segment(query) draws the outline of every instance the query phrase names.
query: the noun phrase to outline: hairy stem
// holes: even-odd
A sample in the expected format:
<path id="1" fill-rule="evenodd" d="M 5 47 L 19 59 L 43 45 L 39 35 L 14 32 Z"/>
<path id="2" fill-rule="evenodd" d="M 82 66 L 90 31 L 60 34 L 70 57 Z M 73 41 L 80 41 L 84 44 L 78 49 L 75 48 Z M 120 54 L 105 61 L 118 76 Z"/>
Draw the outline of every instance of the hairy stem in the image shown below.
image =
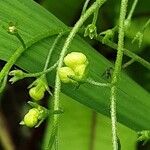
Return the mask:
<path id="1" fill-rule="evenodd" d="M 56 76 L 55 84 L 54 101 L 54 110 L 58 110 L 59 108 L 59 98 L 60 94 L 59 96 L 61 89 L 61 82 L 59 77 L 58 72 L 62 66 L 63 64 L 63 60 L 66 53 L 69 47 L 69 46 L 76 34 L 79 30 L 80 28 L 88 17 L 95 12 L 95 11 L 98 7 L 102 6 L 102 4 L 107 0 L 98 0 L 83 14 L 74 26 L 66 40 L 65 44 L 64 45 L 60 54 L 60 56 L 57 69 Z M 55 136 L 56 138 L 58 127 L 59 119 L 59 115 L 54 115 L 53 120 L 53 129 L 52 133 L 56 132 L 55 133 Z M 54 136 L 53 134 L 50 139 L 49 148 L 50 149 L 51 149 L 54 141 L 50 141 L 54 138 L 53 136 Z"/>
<path id="2" fill-rule="evenodd" d="M 66 32 L 63 32 L 59 34 L 54 41 L 49 51 L 46 61 L 44 68 L 43 72 L 44 71 L 46 71 L 48 67 L 51 56 L 53 51 L 56 46 L 56 45 L 60 39 Z"/>
<path id="3" fill-rule="evenodd" d="M 96 25 L 96 23 L 98 16 L 99 9 L 96 9 L 95 13 L 94 11 L 94 15 L 93 19 L 92 24 Z"/>
<path id="4" fill-rule="evenodd" d="M 81 14 L 82 16 L 84 14 L 90 1 L 91 0 L 86 0 L 83 7 Z"/>
<path id="5" fill-rule="evenodd" d="M 49 68 L 48 67 L 51 56 L 53 51 L 56 46 L 56 45 L 61 37 L 68 32 L 63 32 L 59 34 L 58 35 L 54 41 L 49 51 L 45 64 L 43 71 L 35 73 L 24 73 L 20 79 L 26 78 L 29 77 L 27 78 L 32 77 L 37 77 L 42 76 L 43 80 L 45 78 L 46 81 L 46 73 L 50 72 L 51 71 L 56 68 L 57 64 L 58 66 L 58 61 L 52 66 Z"/>
<path id="6" fill-rule="evenodd" d="M 136 60 L 132 59 L 130 60 L 124 64 L 122 66 L 123 69 L 127 68 L 128 66 L 135 62 L 135 61 Z"/>
<path id="7" fill-rule="evenodd" d="M 133 13 L 135 9 L 138 2 L 138 0 L 134 0 L 134 1 L 131 8 L 126 20 L 130 21 L 133 15 Z"/>
<path id="8" fill-rule="evenodd" d="M 112 136 L 113 150 L 117 150 L 118 149 L 117 136 L 117 125 L 116 108 L 117 92 L 117 84 L 120 78 L 121 69 L 122 65 L 123 54 L 124 44 L 124 24 L 126 15 L 127 7 L 128 0 L 122 0 L 121 3 L 120 13 L 119 24 L 119 28 L 118 43 L 118 47 L 117 56 L 114 69 L 114 72 L 113 72 L 111 84 L 112 84 L 110 96 L 111 104 L 111 115 L 112 131 Z"/>
<path id="9" fill-rule="evenodd" d="M 124 55 L 125 55 L 133 59 L 138 62 L 142 65 L 149 70 L 150 70 L 150 62 L 147 61 L 131 51 L 125 48 L 123 49 Z M 107 42 L 106 40 L 105 43 L 102 42 L 104 37 L 99 34 L 95 37 L 94 38 L 94 39 L 104 44 L 117 51 L 118 49 L 118 48 L 117 44 L 108 39 L 107 38 Z M 82 36 L 84 35 L 84 31 L 83 28 L 82 28 L 79 33 L 80 33 L 81 37 Z M 116 26 L 111 30 L 117 30 L 117 26 Z"/>
<path id="10" fill-rule="evenodd" d="M 97 82 L 92 79 L 89 78 L 85 80 L 85 82 L 90 84 L 93 85 L 101 87 L 110 87 L 112 85 L 109 83 L 103 83 Z"/>
<path id="11" fill-rule="evenodd" d="M 3 68 L 0 73 L 0 87 L 2 83 L 4 77 L 7 76 L 8 73 L 11 68 L 17 60 L 26 49 L 24 47 L 20 46 L 14 53 L 10 58 Z M 26 47 L 27 48 L 31 47 L 31 46 L 41 40 L 50 36 L 52 36 L 52 31 L 48 32 L 46 32 L 45 34 L 45 32 L 39 35 L 38 35 L 29 41 L 30 42 L 25 43 Z M 55 30 L 53 35 L 58 34 L 58 30 L 57 33 Z"/>
<path id="12" fill-rule="evenodd" d="M 64 33 L 62 33 L 58 34 L 58 35 L 54 41 L 49 51 L 46 61 L 43 71 L 46 71 L 48 67 L 51 56 L 53 51 L 56 46 L 57 43 Z M 47 84 L 46 74 L 47 73 L 43 74 L 40 76 L 46 83 Z M 48 87 L 48 84 L 47 86 L 47 90 L 51 96 L 51 93 Z M 52 67 L 53 69 L 53 66 Z"/>
<path id="13" fill-rule="evenodd" d="M 145 67 L 150 70 L 150 63 L 139 56 L 135 54 L 127 49 L 123 48 L 123 51 L 125 55 L 133 59 L 138 62 Z M 104 44 L 114 49 L 115 50 L 117 50 L 117 46 L 118 48 L 117 44 L 116 44 L 113 42 L 109 40 L 107 40 Z M 102 42 L 103 37 L 98 35 L 95 39 L 101 42 Z"/>
<path id="14" fill-rule="evenodd" d="M 147 28 L 150 23 L 150 17 L 144 25 L 142 29 L 143 33 L 144 32 L 146 28 Z"/>
<path id="15" fill-rule="evenodd" d="M 54 65 L 47 69 L 43 71 L 35 73 L 24 73 L 23 78 L 36 77 L 40 76 L 44 74 L 46 74 L 50 72 L 57 67 L 58 63 L 58 60 Z"/>

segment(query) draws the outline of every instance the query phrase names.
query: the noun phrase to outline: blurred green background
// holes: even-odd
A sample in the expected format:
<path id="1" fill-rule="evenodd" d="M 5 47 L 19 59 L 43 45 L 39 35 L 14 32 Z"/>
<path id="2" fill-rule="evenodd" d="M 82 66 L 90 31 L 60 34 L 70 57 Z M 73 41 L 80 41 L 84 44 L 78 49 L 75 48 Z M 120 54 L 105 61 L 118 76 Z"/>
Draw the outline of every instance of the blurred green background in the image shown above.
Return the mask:
<path id="1" fill-rule="evenodd" d="M 59 138 L 60 136 L 59 146 L 60 150 L 112 150 L 111 137 L 111 126 L 110 119 L 100 114 L 98 114 L 92 110 L 84 106 L 64 95 L 61 96 L 62 99 L 61 102 L 63 108 L 65 112 L 61 117 L 61 122 L 59 130 Z M 31 80 L 24 80 L 12 86 L 13 85 L 8 84 L 5 92 L 1 95 L 0 116 L 0 149 L 5 150 L 39 150 L 42 142 L 43 135 L 45 128 L 45 123 L 37 129 L 28 129 L 24 127 L 19 126 L 19 123 L 22 117 L 29 107 L 26 104 L 27 100 L 29 100 L 28 92 L 26 88 L 29 83 L 31 83 Z M 150 16 L 150 0 L 139 1 L 139 2 L 136 8 L 130 30 L 127 34 L 126 43 L 126 47 L 144 58 L 150 62 L 150 27 L 147 28 L 144 34 L 144 37 L 142 46 L 139 50 L 138 44 L 131 44 L 131 40 L 134 36 L 137 31 L 141 29 L 142 26 Z M 84 2 L 84 0 L 37 0 L 37 2 L 48 10 L 52 13 L 68 26 L 73 26 L 78 19 L 80 15 Z M 106 6 L 102 8 L 102 10 L 99 14 L 99 19 L 97 23 L 98 29 L 99 32 L 103 31 L 114 26 L 118 20 L 119 12 L 120 1 L 116 0 L 108 1 Z M 137 136 L 135 132 L 128 128 L 118 123 L 118 130 L 121 143 L 121 150 L 150 150 L 149 142 L 144 147 L 141 143 L 137 143 L 136 140 Z M 150 73 L 144 67 L 137 63 L 135 63 L 126 69 L 126 73 L 130 76 L 144 88 L 150 92 Z M 90 41 L 90 43 L 93 47 L 107 58 L 113 62 L 114 62 L 115 58 L 114 52 L 108 47 L 101 45 L 96 42 Z M 130 8 L 133 1 L 134 0 L 130 0 L 128 9 Z M 1 68 L 6 63 L 1 61 L 0 66 Z M 124 56 L 124 63 L 129 59 Z M 45 97 L 45 106 L 47 102 Z M 84 39 L 87 40 L 89 43 L 89 39 Z M 89 20 L 86 22 L 90 22 L 90 18 Z"/>

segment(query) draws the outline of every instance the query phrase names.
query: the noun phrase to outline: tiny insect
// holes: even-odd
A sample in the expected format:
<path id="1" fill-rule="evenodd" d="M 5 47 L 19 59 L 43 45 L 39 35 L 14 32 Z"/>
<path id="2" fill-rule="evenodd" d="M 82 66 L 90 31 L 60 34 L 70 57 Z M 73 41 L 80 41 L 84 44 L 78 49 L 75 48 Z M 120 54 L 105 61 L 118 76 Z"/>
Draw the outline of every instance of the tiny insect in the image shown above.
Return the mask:
<path id="1" fill-rule="evenodd" d="M 108 67 L 104 72 L 102 75 L 102 77 L 108 80 L 111 79 L 113 71 L 113 67 Z"/>

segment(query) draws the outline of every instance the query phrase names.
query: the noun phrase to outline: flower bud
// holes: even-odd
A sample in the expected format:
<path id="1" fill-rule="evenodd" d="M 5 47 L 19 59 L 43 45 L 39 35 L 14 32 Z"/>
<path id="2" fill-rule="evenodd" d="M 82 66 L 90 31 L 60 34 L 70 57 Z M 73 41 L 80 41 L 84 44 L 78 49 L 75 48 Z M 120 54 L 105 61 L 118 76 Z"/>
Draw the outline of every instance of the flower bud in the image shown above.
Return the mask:
<path id="1" fill-rule="evenodd" d="M 49 114 L 49 110 L 42 106 L 41 106 L 38 104 L 34 102 L 29 101 L 28 104 L 30 104 L 30 106 L 34 107 L 28 111 L 28 112 L 24 117 L 24 118 L 20 123 L 20 125 L 26 125 L 28 127 L 35 127 L 35 128 L 39 127 L 42 122 L 48 117 L 50 113 Z"/>
<path id="2" fill-rule="evenodd" d="M 10 78 L 10 80 L 8 80 L 12 83 L 13 83 L 19 80 L 24 78 L 24 72 L 21 70 L 14 70 L 10 72 L 9 75 L 14 77 Z"/>
<path id="3" fill-rule="evenodd" d="M 25 125 L 29 127 L 33 127 L 37 125 L 38 121 L 38 117 L 40 113 L 39 113 L 38 109 L 34 108 L 30 110 L 29 111 L 26 115 L 25 115 L 23 120 L 24 124 Z"/>
<path id="4" fill-rule="evenodd" d="M 9 74 L 9 75 L 14 76 L 21 76 L 25 73 L 21 70 L 12 70 Z"/>
<path id="5" fill-rule="evenodd" d="M 40 113 L 38 109 L 37 108 L 34 108 L 30 109 L 28 113 L 31 115 L 32 115 L 38 118 L 38 117 Z"/>
<path id="6" fill-rule="evenodd" d="M 77 66 L 74 70 L 76 78 L 79 80 L 83 79 L 85 77 L 86 73 L 85 74 L 87 65 L 85 64 Z"/>
<path id="7" fill-rule="evenodd" d="M 141 31 L 137 32 L 137 33 L 132 41 L 133 44 L 136 40 L 137 41 L 139 45 L 139 49 L 142 45 L 143 37 L 144 36 L 142 32 Z"/>
<path id="8" fill-rule="evenodd" d="M 88 36 L 91 38 L 89 39 L 94 39 L 92 38 L 97 37 L 97 29 L 95 25 L 96 24 L 89 24 L 85 29 L 84 37 L 85 35 L 85 37 Z"/>
<path id="9" fill-rule="evenodd" d="M 12 34 L 16 34 L 17 33 L 17 29 L 15 25 L 10 25 L 8 28 L 8 33 Z"/>
<path id="10" fill-rule="evenodd" d="M 83 53 L 79 52 L 72 52 L 68 54 L 64 59 L 64 61 L 65 65 L 73 69 L 77 67 L 76 66 L 87 63 L 87 58 Z"/>
<path id="11" fill-rule="evenodd" d="M 43 87 L 32 87 L 29 91 L 29 93 L 30 97 L 37 101 L 41 100 L 42 99 L 43 99 L 45 91 L 45 88 Z"/>
<path id="12" fill-rule="evenodd" d="M 62 67 L 61 69 L 60 67 L 59 74 L 60 80 L 64 83 L 75 82 L 73 80 L 68 77 L 71 76 L 69 77 L 74 76 L 75 76 L 75 74 L 73 70 L 71 68 L 67 67 Z"/>

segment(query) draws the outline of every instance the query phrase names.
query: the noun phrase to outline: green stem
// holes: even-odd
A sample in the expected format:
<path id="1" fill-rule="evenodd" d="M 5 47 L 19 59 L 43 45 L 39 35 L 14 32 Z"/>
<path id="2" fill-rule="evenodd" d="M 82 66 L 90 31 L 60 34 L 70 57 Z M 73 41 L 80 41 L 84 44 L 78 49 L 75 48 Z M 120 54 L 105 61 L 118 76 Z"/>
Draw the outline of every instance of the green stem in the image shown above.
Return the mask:
<path id="1" fill-rule="evenodd" d="M 76 34 L 79 30 L 80 28 L 89 16 L 94 13 L 97 8 L 102 6 L 103 4 L 106 0 L 97 0 L 86 12 L 82 15 L 73 28 L 70 33 L 66 40 L 65 44 L 64 45 L 60 54 L 60 56 L 57 69 L 56 76 L 55 84 L 54 101 L 54 110 L 58 110 L 59 108 L 59 96 L 61 95 L 59 95 L 61 91 L 61 82 L 59 77 L 58 72 L 62 66 L 63 64 L 63 60 L 66 53 L 69 47 L 69 46 Z M 52 133 L 55 133 L 55 137 L 56 137 L 58 128 L 59 119 L 59 115 L 54 115 L 53 120 L 53 129 Z M 54 141 L 52 141 L 54 135 L 52 134 L 48 148 L 51 149 Z M 47 146 L 46 147 L 47 149 Z"/>
<path id="2" fill-rule="evenodd" d="M 90 1 L 91 0 L 86 0 L 83 7 L 81 14 L 82 16 L 84 14 Z"/>
<path id="3" fill-rule="evenodd" d="M 98 16 L 99 9 L 97 8 L 95 12 L 94 11 L 94 15 L 93 19 L 92 24 L 96 25 L 96 23 Z"/>
<path id="4" fill-rule="evenodd" d="M 126 25 L 130 24 L 131 19 L 133 15 L 133 13 L 138 2 L 138 0 L 134 0 L 134 1 L 131 8 L 129 13 L 127 19 L 125 20 L 127 24 Z M 109 30 L 112 30 L 113 33 L 117 32 L 119 27 L 118 28 L 118 24 L 113 28 Z M 104 32 L 100 33 L 100 35 L 104 35 L 102 34 L 105 33 L 105 30 Z M 107 42 L 105 41 L 106 42 L 101 42 L 103 43 Z M 106 29 L 106 31 L 107 31 L 107 30 Z"/>
<path id="5" fill-rule="evenodd" d="M 0 84 L 2 84 L 3 79 L 6 75 L 7 77 L 7 75 L 9 71 L 13 65 L 21 55 L 26 49 L 23 48 L 25 47 L 20 46 L 14 53 L 10 58 L 3 68 L 0 73 Z M 58 30 L 56 33 L 56 31 L 52 31 L 55 33 L 52 33 L 51 29 L 49 32 L 45 32 L 39 35 L 38 35 L 26 43 L 25 42 L 26 48 L 28 48 L 32 46 L 32 45 L 43 39 L 53 35 L 58 34 Z"/>
<path id="6" fill-rule="evenodd" d="M 128 15 L 126 21 L 125 19 L 125 23 L 126 31 L 128 29 L 131 23 L 131 20 L 135 9 L 138 2 L 138 0 L 134 0 L 131 8 Z"/>
<path id="7" fill-rule="evenodd" d="M 48 74 L 46 73 L 50 72 L 57 67 L 58 63 L 58 60 L 54 65 L 47 69 L 43 71 L 35 73 L 24 73 L 23 78 L 36 77 L 40 76 L 44 74 Z"/>
<path id="8" fill-rule="evenodd" d="M 118 32 L 118 25 L 116 25 L 113 29 L 112 27 L 112 31 L 115 33 L 117 30 Z"/>
<path id="9" fill-rule="evenodd" d="M 43 71 L 46 71 L 48 67 L 52 53 L 55 47 L 59 40 L 62 36 L 63 34 L 64 36 L 65 31 L 64 33 L 60 33 L 56 38 L 53 43 L 49 51 L 46 61 Z M 43 74 L 42 74 L 40 78 L 43 79 L 43 80 L 47 86 L 47 88 L 46 88 L 50 95 L 52 95 L 52 93 L 51 93 L 47 83 L 46 74 L 47 73 Z M 55 66 L 50 67 L 53 69 L 54 67 Z"/>
<path id="10" fill-rule="evenodd" d="M 18 38 L 22 45 L 25 50 L 26 48 L 26 46 L 23 39 L 20 35 L 21 34 L 17 33 L 14 35 Z"/>
<path id="11" fill-rule="evenodd" d="M 135 9 L 138 2 L 138 0 L 134 0 L 134 1 L 131 8 L 126 20 L 130 21 L 133 15 L 133 13 Z"/>
<path id="12" fill-rule="evenodd" d="M 122 65 L 123 54 L 124 44 L 124 24 L 126 15 L 127 7 L 128 0 L 122 0 L 121 3 L 120 13 L 119 24 L 119 28 L 118 43 L 118 47 L 117 56 L 114 69 L 114 72 L 113 72 L 111 84 L 112 84 L 110 96 L 111 106 L 111 116 L 112 132 L 112 136 L 113 150 L 117 150 L 118 149 L 117 136 L 117 123 L 116 110 L 116 106 L 117 90 L 117 84 L 120 78 L 121 69 Z"/>
<path id="13" fill-rule="evenodd" d="M 142 30 L 144 32 L 146 28 L 147 28 L 150 23 L 150 17 L 143 27 Z"/>
<path id="14" fill-rule="evenodd" d="M 44 68 L 43 72 L 44 70 L 45 72 L 48 67 L 51 56 L 54 49 L 56 45 L 60 39 L 65 33 L 64 31 L 64 33 L 60 33 L 56 38 L 51 47 L 48 54 Z"/>
<path id="15" fill-rule="evenodd" d="M 92 79 L 89 78 L 84 81 L 84 82 L 88 83 L 92 85 L 103 87 L 110 87 L 112 85 L 109 83 L 103 83 L 97 82 Z"/>
<path id="16" fill-rule="evenodd" d="M 51 117 L 52 119 L 51 115 L 49 115 L 47 121 L 46 128 L 45 128 L 43 140 L 41 149 L 44 150 L 46 150 L 46 146 L 48 150 L 47 144 L 48 146 L 49 143 L 51 129 L 51 122 L 50 124 L 51 120 Z M 48 100 L 48 109 L 50 110 L 52 106 L 51 105 L 51 100 L 52 102 L 51 96 Z"/>
<path id="17" fill-rule="evenodd" d="M 133 59 L 130 60 L 123 65 L 122 68 L 124 69 L 128 67 L 130 65 L 136 61 Z"/>
<path id="18" fill-rule="evenodd" d="M 42 76 L 43 80 L 45 78 L 46 81 L 46 73 L 50 72 L 51 71 L 56 68 L 57 64 L 58 66 L 58 61 L 52 66 L 49 68 L 48 67 L 51 56 L 54 49 L 57 43 L 62 36 L 68 32 L 63 32 L 59 34 L 54 41 L 49 51 L 46 61 L 43 71 L 35 73 L 24 73 L 20 79 L 32 77 L 37 77 Z"/>
<path id="19" fill-rule="evenodd" d="M 150 63 L 145 60 L 139 56 L 135 54 L 127 49 L 124 48 L 123 51 L 125 55 L 133 59 L 138 62 L 145 67 L 150 70 Z M 114 49 L 115 50 L 117 50 L 117 46 L 118 48 L 117 44 L 116 44 L 113 42 L 109 40 L 107 40 L 104 44 Z M 98 35 L 95 39 L 101 42 L 102 42 L 103 37 Z"/>
<path id="20" fill-rule="evenodd" d="M 3 79 L 2 83 L 0 87 L 0 94 L 3 92 L 6 86 L 7 82 L 8 75 L 6 75 Z"/>

